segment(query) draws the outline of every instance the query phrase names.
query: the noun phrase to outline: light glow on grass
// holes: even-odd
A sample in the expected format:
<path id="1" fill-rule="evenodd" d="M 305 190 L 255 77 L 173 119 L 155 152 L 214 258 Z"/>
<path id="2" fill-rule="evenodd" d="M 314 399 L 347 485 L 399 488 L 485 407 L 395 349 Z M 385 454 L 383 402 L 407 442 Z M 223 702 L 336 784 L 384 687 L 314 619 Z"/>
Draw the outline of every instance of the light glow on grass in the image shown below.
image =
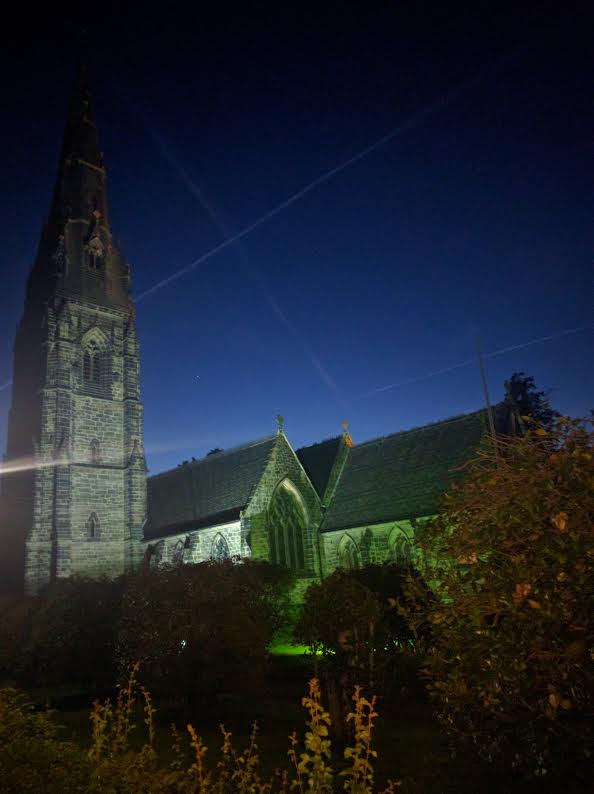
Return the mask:
<path id="1" fill-rule="evenodd" d="M 270 653 L 275 656 L 301 656 L 312 655 L 308 646 L 299 644 L 285 643 L 281 642 L 273 644 L 270 648 Z"/>
<path id="2" fill-rule="evenodd" d="M 275 656 L 313 656 L 310 646 L 285 642 L 279 642 L 271 645 L 269 649 L 270 653 Z M 320 656 L 324 655 L 324 651 L 320 648 L 315 655 Z M 335 653 L 332 650 L 328 649 L 325 654 L 333 655 Z"/>

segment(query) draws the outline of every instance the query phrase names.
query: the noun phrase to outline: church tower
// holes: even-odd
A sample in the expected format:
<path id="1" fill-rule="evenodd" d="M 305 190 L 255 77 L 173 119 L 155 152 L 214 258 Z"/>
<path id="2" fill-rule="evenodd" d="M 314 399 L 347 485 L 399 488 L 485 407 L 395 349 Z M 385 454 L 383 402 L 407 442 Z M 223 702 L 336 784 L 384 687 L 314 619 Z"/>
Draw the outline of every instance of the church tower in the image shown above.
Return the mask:
<path id="1" fill-rule="evenodd" d="M 110 230 L 105 173 L 84 67 L 77 76 L 68 116 L 53 199 L 27 286 L 25 307 L 15 340 L 12 404 L 9 419 L 7 452 L 0 504 L 0 527 L 3 589 L 20 587 L 33 594 L 55 578 L 72 576 L 116 576 L 139 565 L 141 557 L 141 537 L 146 514 L 146 469 L 143 444 L 142 409 L 139 394 L 139 351 L 128 267 Z"/>

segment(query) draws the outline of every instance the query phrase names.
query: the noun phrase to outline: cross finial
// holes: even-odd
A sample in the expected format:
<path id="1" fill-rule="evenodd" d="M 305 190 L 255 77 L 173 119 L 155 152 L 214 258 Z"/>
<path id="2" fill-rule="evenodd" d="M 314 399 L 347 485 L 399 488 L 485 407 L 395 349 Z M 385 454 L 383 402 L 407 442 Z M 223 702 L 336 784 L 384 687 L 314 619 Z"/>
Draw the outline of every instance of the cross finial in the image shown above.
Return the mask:
<path id="1" fill-rule="evenodd" d="M 278 432 L 279 433 L 283 432 L 284 422 L 282 415 L 278 414 L 276 417 Z"/>
<path id="2" fill-rule="evenodd" d="M 350 434 L 348 430 L 348 421 L 344 419 L 342 423 L 343 431 L 343 436 L 345 443 L 349 448 L 355 445 Z"/>

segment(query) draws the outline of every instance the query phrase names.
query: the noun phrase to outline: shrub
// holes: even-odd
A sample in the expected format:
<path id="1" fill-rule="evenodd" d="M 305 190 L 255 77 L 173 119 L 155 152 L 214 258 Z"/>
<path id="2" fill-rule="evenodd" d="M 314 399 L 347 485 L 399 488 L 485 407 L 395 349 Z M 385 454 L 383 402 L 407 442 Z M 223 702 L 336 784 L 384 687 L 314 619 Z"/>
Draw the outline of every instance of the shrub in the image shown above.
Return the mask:
<path id="1" fill-rule="evenodd" d="M 184 698 L 189 705 L 208 703 L 220 691 L 237 691 L 259 679 L 265 668 L 268 656 L 268 646 L 275 631 L 282 622 L 292 577 L 286 569 L 266 563 L 247 561 L 239 564 L 226 560 L 143 571 L 130 579 L 125 593 L 118 642 L 118 661 L 123 674 L 136 659 L 142 663 L 143 676 L 157 697 Z"/>
<path id="2" fill-rule="evenodd" d="M 21 672 L 21 660 L 26 627 L 29 614 L 34 606 L 35 602 L 33 598 L 25 596 L 5 596 L 0 599 L 0 680 L 16 680 Z"/>
<path id="3" fill-rule="evenodd" d="M 407 621 L 396 608 L 397 600 L 404 598 L 403 585 L 408 575 L 416 577 L 421 590 L 426 588 L 416 572 L 395 564 L 384 565 L 371 565 L 364 568 L 350 571 L 338 570 L 318 584 L 311 585 L 307 590 L 295 632 L 296 640 L 309 645 L 313 654 L 320 654 L 323 658 L 322 674 L 330 689 L 348 690 L 355 680 L 362 681 L 385 697 L 395 692 L 399 692 L 417 685 L 418 645 Z M 343 700 L 343 713 L 348 709 L 348 700 Z"/>
<path id="4" fill-rule="evenodd" d="M 88 580 L 81 578 L 57 579 L 37 598 L 25 624 L 20 673 L 27 683 L 37 685 L 74 684 L 88 690 L 104 692 L 111 689 L 115 682 L 115 646 L 122 594 L 123 580 Z"/>
<path id="5" fill-rule="evenodd" d="M 430 622 L 433 633 L 425 664 L 428 686 L 441 720 L 456 740 L 472 742 L 487 759 L 540 776 L 557 772 L 572 775 L 580 762 L 592 757 L 592 730 L 594 711 L 594 478 L 593 439 L 586 423 L 561 418 L 550 432 L 536 426 L 521 438 L 499 438 L 497 452 L 491 446 L 482 450 L 469 466 L 467 476 L 445 500 L 443 512 L 417 538 L 426 561 L 437 599 L 432 603 L 412 580 L 408 594 L 416 600 L 417 613 L 407 610 L 411 623 Z"/>
<path id="6" fill-rule="evenodd" d="M 59 738 L 59 729 L 49 712 L 36 712 L 23 694 L 13 689 L 0 689 L 0 787 L 4 794 L 42 791 L 51 794 L 85 791 L 85 785 L 88 775 L 86 760 L 76 745 Z"/>

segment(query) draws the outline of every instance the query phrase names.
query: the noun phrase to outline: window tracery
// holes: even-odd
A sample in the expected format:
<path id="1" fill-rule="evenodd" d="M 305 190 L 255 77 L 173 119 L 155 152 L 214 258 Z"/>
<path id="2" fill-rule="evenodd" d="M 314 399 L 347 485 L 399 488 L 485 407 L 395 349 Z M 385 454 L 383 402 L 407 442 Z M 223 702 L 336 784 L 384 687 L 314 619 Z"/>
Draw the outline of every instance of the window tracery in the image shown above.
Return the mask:
<path id="1" fill-rule="evenodd" d="M 285 481 L 278 486 L 272 497 L 268 512 L 269 541 L 271 561 L 298 570 L 305 570 L 304 545 L 304 537 L 307 526 L 307 520 L 305 512 L 297 491 L 291 484 Z"/>
<path id="2" fill-rule="evenodd" d="M 361 560 L 359 550 L 354 540 L 349 536 L 344 536 L 339 544 L 338 553 L 338 563 L 339 567 L 348 570 L 353 570 L 361 567 Z"/>
<path id="3" fill-rule="evenodd" d="M 218 533 L 215 537 L 212 544 L 211 555 L 211 560 L 222 561 L 230 558 L 229 546 L 226 540 L 222 534 Z"/>

